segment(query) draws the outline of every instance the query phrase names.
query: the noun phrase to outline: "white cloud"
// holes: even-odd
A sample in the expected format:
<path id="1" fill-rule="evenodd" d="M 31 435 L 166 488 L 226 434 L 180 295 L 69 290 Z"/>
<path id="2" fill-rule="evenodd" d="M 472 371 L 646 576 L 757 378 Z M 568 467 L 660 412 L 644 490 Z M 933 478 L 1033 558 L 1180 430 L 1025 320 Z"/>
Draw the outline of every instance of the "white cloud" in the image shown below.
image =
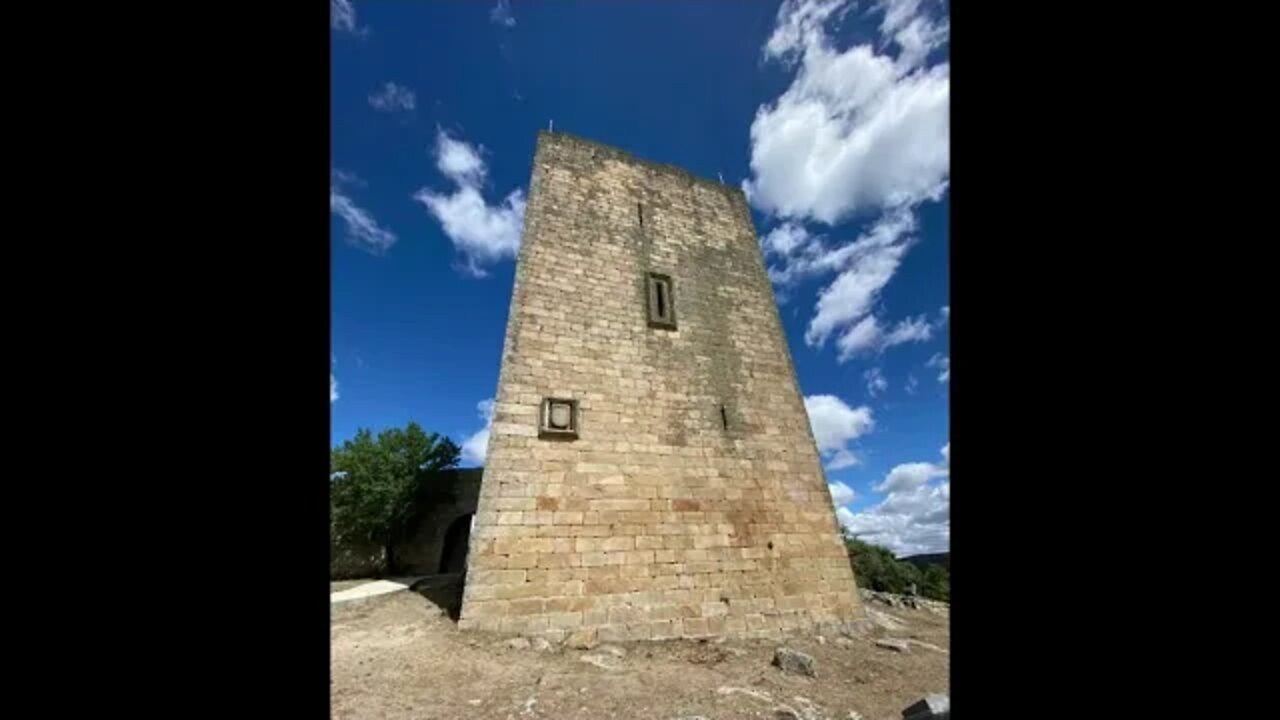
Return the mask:
<path id="1" fill-rule="evenodd" d="M 854 523 L 855 515 L 847 507 L 837 507 L 836 512 L 837 518 L 841 526 L 849 530 L 851 523 Z"/>
<path id="2" fill-rule="evenodd" d="M 908 318 L 901 321 L 884 339 L 882 343 L 882 348 L 888 347 L 909 342 L 921 342 L 929 340 L 932 336 L 933 328 L 925 319 L 923 314 L 914 319 Z"/>
<path id="3" fill-rule="evenodd" d="M 367 28 L 361 28 L 357 26 L 356 12 L 351 0 L 330 0 L 331 28 L 341 31 L 349 32 L 359 35 L 367 34 Z"/>
<path id="4" fill-rule="evenodd" d="M 949 38 L 949 21 L 936 22 L 927 16 L 919 13 L 920 0 L 888 0 L 878 5 L 885 13 L 880 32 L 886 36 L 891 36 L 900 49 L 897 65 L 902 68 L 909 69 L 916 66 L 925 59 L 928 53 L 944 44 Z"/>
<path id="5" fill-rule="evenodd" d="M 487 168 L 478 150 L 465 142 L 451 138 L 443 130 L 438 130 L 436 150 L 437 166 L 441 173 L 460 185 L 478 186 L 483 183 L 487 172 Z"/>
<path id="6" fill-rule="evenodd" d="M 909 375 L 905 388 L 906 392 L 910 395 L 914 395 L 918 385 L 918 379 L 913 375 Z"/>
<path id="7" fill-rule="evenodd" d="M 487 168 L 481 154 L 483 148 L 477 149 L 462 141 L 453 139 L 440 129 L 437 134 L 435 153 L 438 169 L 458 187 L 452 194 L 438 193 L 425 187 L 413 195 L 441 224 L 445 233 L 466 261 L 463 270 L 479 278 L 488 275 L 483 266 L 516 256 L 520 243 L 525 202 L 524 189 L 515 189 L 498 205 L 488 206 L 481 193 L 481 187 L 487 174 Z"/>
<path id="8" fill-rule="evenodd" d="M 940 312 L 940 316 L 939 325 L 944 324 L 949 321 L 950 310 L 949 305 L 941 306 Z"/>
<path id="9" fill-rule="evenodd" d="M 383 255 L 397 240 L 395 234 L 379 225 L 370 213 L 357 205 L 343 190 L 343 186 L 350 183 L 359 183 L 359 179 L 349 174 L 336 170 L 332 172 L 330 196 L 331 211 L 345 222 L 346 230 L 346 238 L 350 243 L 375 255 Z"/>
<path id="10" fill-rule="evenodd" d="M 861 210 L 892 208 L 940 197 L 949 178 L 949 62 L 925 66 L 927 52 L 947 42 L 949 25 L 932 21 L 917 2 L 892 2 L 880 7 L 887 11 L 880 30 L 885 42 L 897 47 L 897 58 L 877 53 L 870 43 L 839 50 L 824 26 L 831 16 L 847 5 L 843 0 L 786 0 L 779 9 L 776 28 L 763 50 L 765 58 L 800 66 L 790 86 L 774 103 L 760 106 L 751 127 L 751 176 L 742 186 L 758 209 L 787 218 L 808 218 L 831 225 Z"/>
<path id="11" fill-rule="evenodd" d="M 870 42 L 840 51 L 827 31 L 827 24 L 853 7 L 845 0 L 785 0 L 778 12 L 775 29 L 764 47 L 764 57 L 798 68 L 790 86 L 775 102 L 759 107 L 751 128 L 751 176 L 742 186 L 755 207 L 787 221 L 766 236 L 765 249 L 781 260 L 768 268 L 771 281 L 784 286 L 809 276 L 838 272 L 839 276 L 822 290 L 805 336 L 808 345 L 821 348 L 829 336 L 837 334 L 838 361 L 905 342 L 928 340 L 929 325 L 907 320 L 887 332 L 872 312 L 880 293 L 894 275 L 916 238 L 915 206 L 926 199 L 940 199 L 949 179 L 949 62 L 927 65 L 928 52 L 946 43 L 950 26 L 932 19 L 920 0 L 889 0 L 874 8 L 884 15 L 879 29 L 882 45 L 880 54 Z M 805 230 L 803 221 L 834 224 L 869 211 L 882 214 L 855 242 L 833 247 Z"/>
<path id="12" fill-rule="evenodd" d="M 926 484 L 929 480 L 946 475 L 946 469 L 930 463 L 918 462 L 897 465 L 893 467 L 884 480 L 874 488 L 878 492 L 885 492 L 890 493 L 915 489 Z"/>
<path id="13" fill-rule="evenodd" d="M 938 368 L 940 372 L 938 376 L 938 382 L 943 383 L 948 383 L 950 375 L 950 363 L 949 356 L 945 356 L 940 353 L 935 353 L 926 364 L 926 366 Z"/>
<path id="14" fill-rule="evenodd" d="M 805 334 L 806 343 L 820 348 L 831 334 L 843 327 L 854 326 L 869 316 L 881 290 L 893 276 L 912 241 L 915 222 L 910 212 L 898 212 L 881 219 L 871 230 L 849 246 L 823 255 L 817 261 L 842 270 L 839 276 L 819 294 L 814 316 L 811 320 Z M 845 345 L 856 345 L 861 339 L 877 335 L 868 326 L 856 331 L 859 337 L 845 341 Z"/>
<path id="15" fill-rule="evenodd" d="M 827 470 L 836 470 L 856 465 L 861 461 L 847 448 L 849 443 L 871 430 L 874 424 L 870 408 L 865 406 L 854 409 L 835 396 L 828 395 L 805 396 L 804 403 L 819 452 L 827 459 Z"/>
<path id="16" fill-rule="evenodd" d="M 803 226 L 795 223 L 785 223 L 771 230 L 763 239 L 762 244 L 765 252 L 784 257 L 788 255 L 798 248 L 807 245 L 810 239 L 809 234 Z"/>
<path id="17" fill-rule="evenodd" d="M 482 465 L 486 458 L 491 425 L 494 411 L 494 401 L 490 398 L 477 403 L 477 408 L 479 415 L 485 424 L 482 429 L 464 439 L 461 448 L 461 461 L 477 465 Z"/>
<path id="18" fill-rule="evenodd" d="M 516 21 L 512 14 L 509 0 L 498 0 L 496 6 L 491 10 L 490 14 L 491 22 L 509 27 L 515 27 Z"/>
<path id="19" fill-rule="evenodd" d="M 888 388 L 888 382 L 884 377 L 880 368 L 874 367 L 864 372 L 863 377 L 867 384 L 868 395 L 873 398 L 880 392 L 882 392 Z"/>
<path id="20" fill-rule="evenodd" d="M 832 497 L 834 505 L 838 508 L 852 502 L 855 497 L 855 491 L 843 482 L 837 482 L 828 484 L 829 491 Z"/>
<path id="21" fill-rule="evenodd" d="M 331 371 L 330 384 L 330 401 L 332 403 L 339 399 L 338 386 L 336 379 L 333 373 Z"/>
<path id="22" fill-rule="evenodd" d="M 382 88 L 369 96 L 368 100 L 371 106 L 380 111 L 387 112 L 393 112 L 398 110 L 413 111 L 416 106 L 416 95 L 412 90 L 398 85 L 393 82 L 386 82 Z"/>
<path id="23" fill-rule="evenodd" d="M 908 342 L 921 342 L 929 340 L 932 336 L 932 328 L 922 315 L 914 319 L 909 318 L 901 321 L 889 332 L 884 332 L 873 315 L 868 315 L 841 336 L 837 342 L 839 353 L 838 360 L 842 362 L 859 354 L 873 350 L 881 352 L 891 347 Z"/>
<path id="24" fill-rule="evenodd" d="M 889 548 L 899 557 L 923 553 L 949 551 L 949 516 L 949 442 L 942 447 L 943 463 L 908 463 L 896 466 L 875 489 L 888 494 L 882 502 L 864 512 L 837 514 L 842 526 L 866 541 Z M 947 479 L 933 484 L 929 482 L 941 478 Z"/>

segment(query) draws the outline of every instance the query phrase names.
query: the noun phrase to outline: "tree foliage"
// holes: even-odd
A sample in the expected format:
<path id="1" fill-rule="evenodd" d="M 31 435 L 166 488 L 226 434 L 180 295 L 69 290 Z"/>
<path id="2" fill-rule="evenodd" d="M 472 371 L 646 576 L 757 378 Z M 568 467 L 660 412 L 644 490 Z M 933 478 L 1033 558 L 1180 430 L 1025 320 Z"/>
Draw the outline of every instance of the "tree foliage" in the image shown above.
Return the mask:
<path id="1" fill-rule="evenodd" d="M 447 437 L 425 432 L 417 423 L 411 422 L 403 429 L 395 428 L 382 431 L 375 438 L 369 429 L 360 429 L 354 438 L 332 450 L 330 493 L 332 531 L 338 539 L 360 539 L 381 543 L 385 550 L 388 573 L 394 571 L 393 544 L 408 530 L 407 525 L 425 505 L 441 501 L 451 490 L 432 481 L 437 471 L 454 467 L 459 462 L 460 448 Z"/>
<path id="2" fill-rule="evenodd" d="M 891 550 L 851 537 L 845 538 L 851 564 L 860 587 L 904 595 L 914 583 L 918 596 L 949 602 L 949 571 L 940 565 L 929 565 L 924 572 L 911 563 L 897 560 Z"/>

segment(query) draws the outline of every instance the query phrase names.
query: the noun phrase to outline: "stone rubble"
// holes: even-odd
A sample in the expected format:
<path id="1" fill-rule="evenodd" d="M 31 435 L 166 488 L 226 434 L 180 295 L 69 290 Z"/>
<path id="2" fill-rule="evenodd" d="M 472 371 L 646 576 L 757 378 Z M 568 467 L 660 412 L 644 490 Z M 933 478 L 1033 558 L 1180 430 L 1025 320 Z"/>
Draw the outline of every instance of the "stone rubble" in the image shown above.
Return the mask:
<path id="1" fill-rule="evenodd" d="M 810 677 L 816 677 L 815 661 L 813 657 L 804 653 L 785 647 L 777 647 L 772 663 L 786 673 L 804 675 Z"/>

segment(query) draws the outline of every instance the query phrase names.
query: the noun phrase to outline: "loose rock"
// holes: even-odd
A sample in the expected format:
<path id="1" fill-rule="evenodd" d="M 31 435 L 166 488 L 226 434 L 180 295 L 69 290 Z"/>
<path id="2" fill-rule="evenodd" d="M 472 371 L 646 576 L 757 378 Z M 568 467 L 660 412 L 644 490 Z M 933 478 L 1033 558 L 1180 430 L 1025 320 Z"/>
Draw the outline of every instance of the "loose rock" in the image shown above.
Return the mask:
<path id="1" fill-rule="evenodd" d="M 883 638 L 875 640 L 875 645 L 881 648 L 893 650 L 904 653 L 909 651 L 910 644 L 905 640 L 890 638 Z"/>
<path id="2" fill-rule="evenodd" d="M 905 720 L 949 720 L 949 696 L 945 694 L 930 694 L 923 699 L 903 710 L 902 715 Z"/>
<path id="3" fill-rule="evenodd" d="M 834 644 L 838 647 L 843 648 L 848 648 L 853 646 L 854 642 L 850 639 L 846 637 L 838 637 L 834 640 Z"/>
<path id="4" fill-rule="evenodd" d="M 538 637 L 534 640 L 532 646 L 535 651 L 540 652 L 550 652 L 554 651 L 554 647 L 547 639 Z"/>
<path id="5" fill-rule="evenodd" d="M 585 650 L 589 650 L 593 648 L 597 645 L 597 634 L 595 630 L 580 630 L 571 634 L 565 641 L 565 646 L 574 649 Z"/>
<path id="6" fill-rule="evenodd" d="M 507 646 L 516 650 L 525 650 L 530 648 L 531 644 L 528 639 L 521 637 L 516 637 L 507 641 Z"/>
<path id="7" fill-rule="evenodd" d="M 813 657 L 798 651 L 783 647 L 776 648 L 773 664 L 785 672 L 793 674 L 799 674 L 811 677 L 816 677 L 815 661 Z"/>

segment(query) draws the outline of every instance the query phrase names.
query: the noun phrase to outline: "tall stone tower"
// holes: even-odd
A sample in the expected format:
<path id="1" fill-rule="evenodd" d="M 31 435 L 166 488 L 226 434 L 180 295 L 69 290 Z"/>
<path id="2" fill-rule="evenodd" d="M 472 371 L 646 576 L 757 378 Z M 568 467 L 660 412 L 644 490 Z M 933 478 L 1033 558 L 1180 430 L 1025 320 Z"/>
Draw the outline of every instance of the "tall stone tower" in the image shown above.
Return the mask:
<path id="1" fill-rule="evenodd" d="M 563 133 L 541 132 L 538 139 L 486 461 L 473 531 L 460 627 L 560 638 L 580 630 L 606 641 L 719 635 L 762 636 L 860 617 L 862 610 L 745 199 L 740 190 Z"/>

